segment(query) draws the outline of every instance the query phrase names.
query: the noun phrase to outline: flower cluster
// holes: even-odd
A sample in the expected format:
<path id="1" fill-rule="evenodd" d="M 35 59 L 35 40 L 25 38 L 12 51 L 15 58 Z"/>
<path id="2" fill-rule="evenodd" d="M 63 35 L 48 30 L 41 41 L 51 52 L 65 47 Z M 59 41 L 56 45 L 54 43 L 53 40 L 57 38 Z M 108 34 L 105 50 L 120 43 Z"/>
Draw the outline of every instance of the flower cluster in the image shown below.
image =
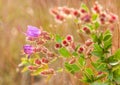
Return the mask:
<path id="1" fill-rule="evenodd" d="M 44 31 L 41 27 L 40 29 L 36 27 L 32 26 L 28 26 L 27 32 L 25 33 L 26 37 L 26 39 L 29 43 L 23 46 L 23 50 L 25 55 L 27 55 L 27 57 L 22 59 L 22 64 L 26 67 L 22 70 L 28 69 L 34 75 L 40 75 L 38 74 L 45 75 L 51 75 L 56 73 L 58 71 L 56 71 L 52 68 L 50 68 L 48 64 L 52 62 L 55 58 L 62 57 L 64 60 L 64 66 L 66 70 L 73 74 L 80 72 L 82 74 L 82 78 L 79 80 L 81 80 L 88 83 L 92 85 L 118 85 L 120 84 L 120 80 L 119 76 L 120 76 L 119 72 L 120 72 L 119 66 L 120 58 L 120 50 L 119 50 L 114 54 L 112 54 L 110 50 L 112 45 L 112 33 L 109 28 L 114 27 L 114 24 L 118 19 L 116 15 L 108 11 L 103 9 L 101 5 L 96 2 L 91 9 L 91 10 L 84 4 L 82 4 L 80 8 L 76 9 L 67 7 L 66 6 L 62 7 L 59 7 L 50 9 L 50 12 L 54 17 L 56 21 L 61 23 L 68 19 L 68 18 L 75 19 L 73 20 L 76 26 L 77 24 L 78 26 L 78 31 L 77 31 L 83 38 L 85 33 L 85 38 L 87 36 L 87 40 L 86 38 L 82 41 L 84 43 L 76 42 L 72 35 L 67 35 L 63 37 L 62 37 L 57 34 L 51 36 L 48 32 Z M 52 41 L 52 44 L 56 44 L 53 46 L 55 47 L 54 52 L 50 51 L 46 45 L 46 43 Z M 103 28 L 107 28 L 104 30 L 103 32 Z M 86 61 L 91 60 L 88 62 Z M 100 82 L 98 83 L 95 82 Z"/>
<path id="2" fill-rule="evenodd" d="M 101 5 L 97 2 L 95 2 L 95 4 L 93 6 L 91 11 L 84 5 L 86 4 L 82 4 L 80 8 L 76 9 L 67 7 L 68 6 L 54 8 L 50 9 L 50 13 L 54 16 L 56 21 L 59 22 L 64 22 L 67 18 L 71 18 L 76 20 L 77 18 L 77 22 L 80 23 L 87 23 L 91 22 L 89 23 L 94 23 L 94 19 L 97 17 L 100 17 L 95 21 L 97 21 L 101 24 L 106 24 L 113 23 L 117 20 L 117 16 L 114 14 L 110 12 L 107 12 L 109 11 L 103 9 Z"/>
<path id="3" fill-rule="evenodd" d="M 24 53 L 27 57 L 23 60 L 27 62 L 27 65 L 25 64 L 29 71 L 33 72 L 33 73 L 37 71 L 39 69 L 44 69 L 40 72 L 42 73 L 38 72 L 40 73 L 38 74 L 44 74 L 44 72 L 44 71 L 47 72 L 45 71 L 53 68 L 46 67 L 48 68 L 44 68 L 47 64 L 48 66 L 49 61 L 50 61 L 55 57 L 56 57 L 54 53 L 49 50 L 45 45 L 49 40 L 50 43 L 51 38 L 49 33 L 45 31 L 43 31 L 42 26 L 40 29 L 34 26 L 30 26 L 30 24 L 27 29 L 27 32 L 25 33 L 27 42 L 29 43 L 25 45 L 24 44 L 23 49 Z M 54 72 L 54 70 L 50 70 L 50 72 L 46 73 L 45 74 L 53 74 Z M 43 56 L 44 57 L 34 57 L 34 55 L 39 55 L 39 54 Z M 32 63 L 31 61 L 32 59 Z"/>

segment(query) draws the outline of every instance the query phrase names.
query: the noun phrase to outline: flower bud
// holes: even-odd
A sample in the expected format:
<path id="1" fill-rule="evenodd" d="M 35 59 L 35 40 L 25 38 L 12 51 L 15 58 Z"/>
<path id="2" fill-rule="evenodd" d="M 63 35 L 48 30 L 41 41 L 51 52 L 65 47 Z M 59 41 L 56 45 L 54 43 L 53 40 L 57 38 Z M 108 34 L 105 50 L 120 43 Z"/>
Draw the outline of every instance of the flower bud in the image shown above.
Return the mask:
<path id="1" fill-rule="evenodd" d="M 41 60 L 39 59 L 35 59 L 35 64 L 40 65 L 41 65 Z"/>
<path id="2" fill-rule="evenodd" d="M 83 27 L 83 31 L 87 34 L 90 34 L 90 29 L 87 27 Z"/>
<path id="3" fill-rule="evenodd" d="M 79 47 L 78 49 L 78 53 L 82 53 L 84 50 L 84 48 L 83 47 Z"/>
<path id="4" fill-rule="evenodd" d="M 43 75 L 55 74 L 54 73 L 54 69 L 47 69 L 49 70 L 45 70 L 40 73 Z"/>
<path id="5" fill-rule="evenodd" d="M 62 43 L 63 46 L 68 46 L 70 44 L 66 41 L 68 40 L 63 40 Z"/>
<path id="6" fill-rule="evenodd" d="M 38 48 L 34 48 L 34 52 L 41 52 L 41 48 L 40 47 Z"/>
<path id="7" fill-rule="evenodd" d="M 79 17 L 80 15 L 79 11 L 78 10 L 74 10 L 73 13 L 73 14 L 75 17 Z"/>
<path id="8" fill-rule="evenodd" d="M 87 40 L 85 43 L 86 46 L 89 46 L 93 43 L 92 40 Z"/>
<path id="9" fill-rule="evenodd" d="M 62 46 L 60 43 L 56 43 L 55 46 L 56 49 L 63 47 Z"/>
<path id="10" fill-rule="evenodd" d="M 42 58 L 42 63 L 48 63 L 49 62 L 48 59 L 44 58 Z"/>
<path id="11" fill-rule="evenodd" d="M 66 38 L 66 39 L 68 42 L 72 42 L 73 41 L 73 37 L 71 35 L 67 35 Z"/>
<path id="12" fill-rule="evenodd" d="M 84 9 L 80 9 L 81 14 L 82 13 L 86 13 L 86 10 Z"/>
<path id="13" fill-rule="evenodd" d="M 114 23 L 117 19 L 117 16 L 113 14 L 111 14 L 109 20 L 110 23 Z"/>
<path id="14" fill-rule="evenodd" d="M 64 21 L 64 16 L 60 15 L 56 15 L 56 20 L 60 21 Z"/>
<path id="15" fill-rule="evenodd" d="M 68 15 L 72 12 L 71 11 L 69 8 L 65 7 L 62 8 L 63 13 L 66 13 L 64 14 Z"/>
<path id="16" fill-rule="evenodd" d="M 37 67 L 35 66 L 28 66 L 28 69 L 31 71 L 33 71 L 37 69 Z"/>
<path id="17" fill-rule="evenodd" d="M 49 52 L 48 51 L 47 56 L 53 58 L 51 57 L 55 57 L 55 54 L 51 52 Z"/>

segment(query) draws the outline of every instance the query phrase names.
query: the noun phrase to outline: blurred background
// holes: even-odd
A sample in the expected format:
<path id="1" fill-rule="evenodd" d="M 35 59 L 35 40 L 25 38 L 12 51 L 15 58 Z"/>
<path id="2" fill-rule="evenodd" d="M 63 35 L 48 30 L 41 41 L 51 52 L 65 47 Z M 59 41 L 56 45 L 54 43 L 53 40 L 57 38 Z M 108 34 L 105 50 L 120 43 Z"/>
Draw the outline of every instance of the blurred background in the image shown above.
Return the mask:
<path id="1" fill-rule="evenodd" d="M 22 74 L 21 72 L 17 71 L 18 65 L 20 62 L 20 58 L 24 56 L 21 53 L 22 46 L 25 44 L 25 37 L 23 33 L 27 29 L 27 25 L 31 25 L 39 27 L 42 26 L 46 31 L 54 33 L 57 33 L 64 36 L 65 35 L 68 33 L 71 34 L 75 35 L 76 33 L 73 28 L 75 28 L 74 24 L 66 24 L 68 23 L 58 24 L 56 23 L 51 15 L 50 16 L 49 9 L 51 8 L 59 6 L 65 6 L 65 5 L 69 7 L 79 8 L 80 7 L 80 3 L 83 2 L 87 4 L 89 8 L 90 7 L 91 7 L 96 0 L 0 0 L 0 85 L 86 85 L 84 84 L 80 84 L 80 82 L 75 78 L 69 74 L 63 73 L 58 74 L 58 75 L 53 78 L 48 82 L 45 82 L 45 79 L 40 76 L 32 77 L 28 74 L 30 73 L 24 73 Z M 104 8 L 108 8 L 111 11 L 115 13 L 119 16 L 120 16 L 120 0 L 98 0 L 100 4 L 102 4 Z M 112 46 L 113 53 L 116 49 L 120 48 L 120 23 L 119 21 L 116 25 L 115 32 L 114 30 L 113 37 L 113 48 Z M 78 36 L 75 36 L 76 40 L 78 39 Z"/>

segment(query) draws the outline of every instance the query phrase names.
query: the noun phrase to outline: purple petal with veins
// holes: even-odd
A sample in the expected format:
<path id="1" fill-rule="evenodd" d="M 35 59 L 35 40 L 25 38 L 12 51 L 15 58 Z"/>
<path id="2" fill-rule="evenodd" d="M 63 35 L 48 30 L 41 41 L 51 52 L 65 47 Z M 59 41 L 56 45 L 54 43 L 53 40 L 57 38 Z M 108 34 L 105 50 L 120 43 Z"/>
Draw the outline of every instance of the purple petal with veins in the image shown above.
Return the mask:
<path id="1" fill-rule="evenodd" d="M 34 47 L 30 45 L 25 45 L 23 46 L 24 52 L 25 54 L 29 54 L 29 55 L 33 53 L 34 51 L 33 52 Z"/>
<path id="2" fill-rule="evenodd" d="M 41 33 L 41 30 L 38 28 L 34 26 L 30 26 L 29 24 L 26 34 L 28 37 L 39 37 Z"/>

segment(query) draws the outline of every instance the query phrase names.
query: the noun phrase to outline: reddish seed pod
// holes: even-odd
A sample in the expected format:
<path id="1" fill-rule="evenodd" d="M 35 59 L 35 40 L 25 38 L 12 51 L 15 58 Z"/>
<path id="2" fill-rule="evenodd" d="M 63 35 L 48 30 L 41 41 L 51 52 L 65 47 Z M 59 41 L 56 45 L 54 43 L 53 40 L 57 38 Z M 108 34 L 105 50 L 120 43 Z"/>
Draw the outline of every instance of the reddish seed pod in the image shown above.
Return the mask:
<path id="1" fill-rule="evenodd" d="M 89 46 L 93 43 L 92 40 L 87 40 L 85 43 L 86 46 Z"/>
<path id="2" fill-rule="evenodd" d="M 86 13 L 86 10 L 82 9 L 81 10 L 80 9 L 81 13 Z"/>
<path id="3" fill-rule="evenodd" d="M 42 63 L 48 63 L 49 62 L 48 59 L 44 58 L 42 58 Z"/>
<path id="4" fill-rule="evenodd" d="M 73 14 L 75 17 L 79 17 L 80 15 L 79 11 L 78 10 L 74 10 L 73 13 Z"/>
<path id="5" fill-rule="evenodd" d="M 43 75 L 44 75 L 54 74 L 54 69 L 50 69 L 46 70 L 40 73 Z"/>
<path id="6" fill-rule="evenodd" d="M 56 15 L 56 20 L 63 21 L 64 20 L 64 16 L 60 15 Z"/>
<path id="7" fill-rule="evenodd" d="M 69 64 L 74 64 L 76 61 L 75 57 L 74 59 L 73 57 L 69 62 Z"/>
<path id="8" fill-rule="evenodd" d="M 60 43 L 56 43 L 55 46 L 56 49 L 63 47 L 62 46 Z"/>
<path id="9" fill-rule="evenodd" d="M 73 36 L 69 35 L 68 36 L 67 34 L 66 39 L 68 42 L 72 42 L 73 40 Z"/>
<path id="10" fill-rule="evenodd" d="M 101 72 L 98 72 L 98 75 L 100 75 L 104 72 L 99 71 Z"/>
<path id="11" fill-rule="evenodd" d="M 111 13 L 109 21 L 110 23 L 114 23 L 117 19 L 116 15 L 112 14 Z"/>
<path id="12" fill-rule="evenodd" d="M 46 40 L 51 40 L 50 36 L 49 35 L 45 35 L 44 38 Z"/>
<path id="13" fill-rule="evenodd" d="M 46 54 L 48 51 L 49 50 L 45 47 L 44 48 L 43 46 L 41 51 Z"/>
<path id="14" fill-rule="evenodd" d="M 40 47 L 38 48 L 34 48 L 34 52 L 41 52 L 41 48 Z"/>
<path id="15" fill-rule="evenodd" d="M 40 65 L 41 65 L 41 60 L 40 59 L 36 59 L 35 62 L 35 64 Z"/>
<path id="16" fill-rule="evenodd" d="M 84 50 L 84 48 L 83 47 L 79 47 L 78 49 L 78 53 L 82 53 Z"/>
<path id="17" fill-rule="evenodd" d="M 68 46 L 69 45 L 67 41 L 68 40 L 63 40 L 62 43 L 63 46 Z"/>
<path id="18" fill-rule="evenodd" d="M 31 41 L 35 41 L 37 39 L 33 37 L 27 37 L 27 40 Z"/>
<path id="19" fill-rule="evenodd" d="M 90 34 L 90 29 L 87 27 L 83 27 L 83 31 L 88 34 Z"/>
<path id="20" fill-rule="evenodd" d="M 66 13 L 64 14 L 68 15 L 72 12 L 71 11 L 69 8 L 65 7 L 62 8 L 63 13 Z"/>
<path id="21" fill-rule="evenodd" d="M 36 41 L 37 45 L 41 45 L 45 43 L 45 41 L 43 40 L 38 40 Z"/>
<path id="22" fill-rule="evenodd" d="M 52 58 L 55 57 L 55 54 L 51 52 L 49 52 L 48 51 L 47 56 Z"/>
<path id="23" fill-rule="evenodd" d="M 31 71 L 36 70 L 38 68 L 35 66 L 28 66 L 28 69 Z"/>

